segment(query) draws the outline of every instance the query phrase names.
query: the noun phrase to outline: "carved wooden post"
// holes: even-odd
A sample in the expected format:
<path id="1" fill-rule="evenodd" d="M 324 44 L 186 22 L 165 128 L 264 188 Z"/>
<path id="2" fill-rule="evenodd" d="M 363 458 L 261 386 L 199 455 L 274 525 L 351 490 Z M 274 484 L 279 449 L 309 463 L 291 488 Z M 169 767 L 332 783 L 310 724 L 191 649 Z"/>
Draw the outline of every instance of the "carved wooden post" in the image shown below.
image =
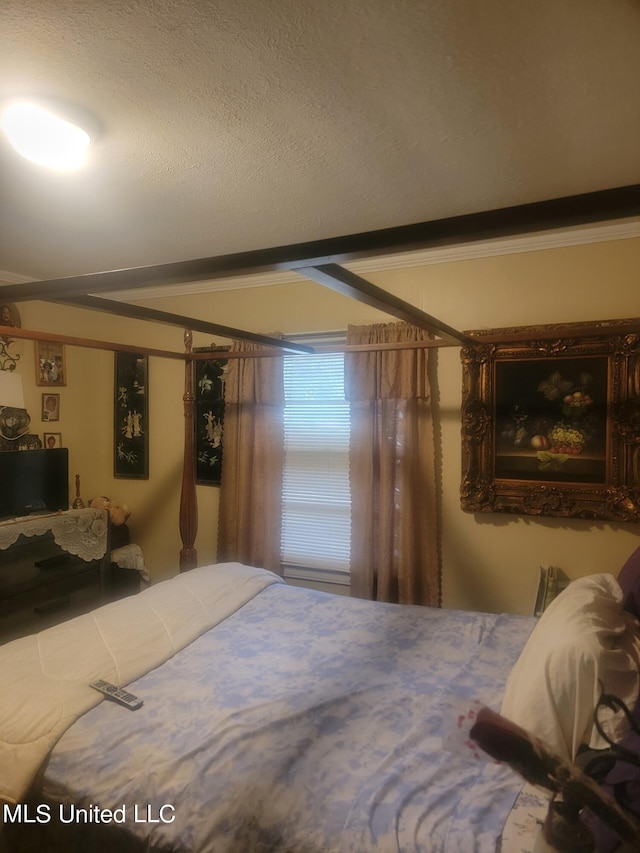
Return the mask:
<path id="1" fill-rule="evenodd" d="M 191 357 L 192 349 L 192 334 L 191 330 L 185 330 L 184 336 L 185 350 L 185 384 L 183 400 L 184 405 L 185 430 L 182 487 L 180 505 L 180 533 L 183 545 L 180 555 L 180 573 L 195 568 L 197 564 L 197 551 L 194 547 L 198 525 L 198 512 L 196 496 L 194 442 L 194 415 L 195 401 L 193 361 Z"/>

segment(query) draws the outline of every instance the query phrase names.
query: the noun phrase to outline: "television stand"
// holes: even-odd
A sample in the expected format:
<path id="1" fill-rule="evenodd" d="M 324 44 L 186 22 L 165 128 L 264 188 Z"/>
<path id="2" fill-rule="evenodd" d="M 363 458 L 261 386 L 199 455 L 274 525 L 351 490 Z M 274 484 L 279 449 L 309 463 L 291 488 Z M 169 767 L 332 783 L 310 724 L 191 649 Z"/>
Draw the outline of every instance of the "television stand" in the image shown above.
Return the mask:
<path id="1" fill-rule="evenodd" d="M 97 607 L 108 600 L 109 572 L 109 526 L 107 510 L 90 508 L 50 514 L 36 515 L 0 522 L 0 643 L 42 630 Z"/>
<path id="2" fill-rule="evenodd" d="M 20 514 L 21 517 L 26 519 L 29 518 L 33 518 L 39 516 L 52 515 L 51 511 L 45 507 L 41 507 L 35 508 L 29 506 L 25 506 L 22 510 Z"/>

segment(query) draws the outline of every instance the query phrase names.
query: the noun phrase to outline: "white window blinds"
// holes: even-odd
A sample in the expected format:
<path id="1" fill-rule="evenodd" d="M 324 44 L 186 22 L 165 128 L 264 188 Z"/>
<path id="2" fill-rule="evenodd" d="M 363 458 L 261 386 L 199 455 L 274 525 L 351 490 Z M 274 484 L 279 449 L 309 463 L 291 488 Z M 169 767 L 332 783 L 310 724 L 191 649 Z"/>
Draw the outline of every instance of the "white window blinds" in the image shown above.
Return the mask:
<path id="1" fill-rule="evenodd" d="M 349 573 L 350 540 L 349 436 L 350 430 L 349 406 L 344 397 L 344 354 L 284 356 L 285 409 L 284 414 L 285 458 L 283 493 L 282 559 L 283 565 Z"/>

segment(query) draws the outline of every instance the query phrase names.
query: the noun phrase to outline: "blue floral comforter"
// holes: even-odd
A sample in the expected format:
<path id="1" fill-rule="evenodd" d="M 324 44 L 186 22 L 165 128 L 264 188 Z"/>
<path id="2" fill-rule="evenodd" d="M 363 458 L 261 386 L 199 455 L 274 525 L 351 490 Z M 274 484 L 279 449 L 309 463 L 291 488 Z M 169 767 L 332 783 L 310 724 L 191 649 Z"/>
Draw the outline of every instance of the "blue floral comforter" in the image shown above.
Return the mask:
<path id="1" fill-rule="evenodd" d="M 142 709 L 132 712 L 107 701 L 87 713 L 61 738 L 48 763 L 38 801 L 50 818 L 36 830 L 45 834 L 42 849 L 246 853 L 356 853 L 402 851 L 493 851 L 522 782 L 509 768 L 473 759 L 443 747 L 443 733 L 451 722 L 453 699 L 477 699 L 499 711 L 505 680 L 533 626 L 530 618 L 372 603 L 274 583 L 175 656 L 128 687 L 145 700 Z"/>

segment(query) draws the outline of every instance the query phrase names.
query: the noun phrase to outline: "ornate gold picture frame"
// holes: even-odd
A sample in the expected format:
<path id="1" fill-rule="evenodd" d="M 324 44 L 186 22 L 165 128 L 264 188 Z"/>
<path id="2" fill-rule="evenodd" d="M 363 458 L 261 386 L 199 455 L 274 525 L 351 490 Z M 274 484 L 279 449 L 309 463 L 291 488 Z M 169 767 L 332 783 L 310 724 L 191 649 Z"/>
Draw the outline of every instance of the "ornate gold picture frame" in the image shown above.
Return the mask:
<path id="1" fill-rule="evenodd" d="M 640 521 L 640 319 L 590 324 L 569 324 L 467 332 L 477 341 L 461 351 L 463 370 L 461 507 L 468 512 L 505 512 L 528 515 L 600 519 L 619 522 Z"/>

